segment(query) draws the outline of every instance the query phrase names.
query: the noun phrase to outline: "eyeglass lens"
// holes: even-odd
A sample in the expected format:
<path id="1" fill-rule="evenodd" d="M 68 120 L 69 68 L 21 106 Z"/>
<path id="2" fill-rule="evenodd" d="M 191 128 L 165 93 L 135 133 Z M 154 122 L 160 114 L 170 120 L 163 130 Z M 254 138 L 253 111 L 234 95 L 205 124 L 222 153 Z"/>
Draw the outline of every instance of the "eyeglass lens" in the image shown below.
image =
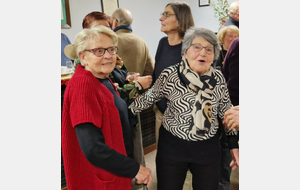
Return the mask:
<path id="1" fill-rule="evenodd" d="M 199 44 L 192 44 L 193 47 L 195 51 L 200 52 L 204 47 L 205 49 L 207 54 L 209 54 L 209 55 L 213 53 L 214 51 L 215 50 L 211 47 L 205 47 Z"/>
<path id="2" fill-rule="evenodd" d="M 173 15 L 175 15 L 168 12 L 163 12 L 162 14 L 161 12 L 161 17 L 162 15 L 164 19 L 165 19 L 170 16 Z"/>
<path id="3" fill-rule="evenodd" d="M 93 53 L 97 56 L 102 56 L 104 55 L 106 50 L 107 50 L 109 54 L 113 55 L 117 52 L 117 48 L 115 47 L 110 47 L 106 48 L 98 48 L 92 49 Z"/>

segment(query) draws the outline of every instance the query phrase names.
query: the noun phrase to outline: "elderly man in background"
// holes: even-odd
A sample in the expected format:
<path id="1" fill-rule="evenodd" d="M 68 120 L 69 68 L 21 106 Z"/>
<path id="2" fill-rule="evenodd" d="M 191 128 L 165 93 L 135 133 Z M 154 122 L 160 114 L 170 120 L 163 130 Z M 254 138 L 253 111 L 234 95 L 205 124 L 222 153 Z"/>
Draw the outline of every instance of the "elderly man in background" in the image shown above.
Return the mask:
<path id="1" fill-rule="evenodd" d="M 138 72 L 141 76 L 152 75 L 154 68 L 154 62 L 150 55 L 148 47 L 143 39 L 132 33 L 131 25 L 133 20 L 131 12 L 128 9 L 118 8 L 112 15 L 113 20 L 112 23 L 112 28 L 117 35 L 119 40 L 118 45 L 119 46 L 118 55 L 123 59 L 124 63 L 127 68 L 129 72 Z"/>
<path id="2" fill-rule="evenodd" d="M 239 29 L 239 2 L 237 1 L 235 2 L 234 2 L 230 5 L 229 10 L 230 16 L 227 22 L 224 23 L 221 28 L 224 26 L 233 25 L 237 26 Z"/>

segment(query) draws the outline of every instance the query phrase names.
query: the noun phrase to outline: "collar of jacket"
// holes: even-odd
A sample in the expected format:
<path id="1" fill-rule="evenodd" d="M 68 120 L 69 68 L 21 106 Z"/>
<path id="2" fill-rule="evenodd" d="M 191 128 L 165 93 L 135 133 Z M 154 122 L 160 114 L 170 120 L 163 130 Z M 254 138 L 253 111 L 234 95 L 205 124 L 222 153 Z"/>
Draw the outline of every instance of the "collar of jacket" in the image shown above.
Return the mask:
<path id="1" fill-rule="evenodd" d="M 132 33 L 132 27 L 130 26 L 120 26 L 116 27 L 113 31 L 115 32 L 121 29 L 126 29 L 131 31 Z"/>

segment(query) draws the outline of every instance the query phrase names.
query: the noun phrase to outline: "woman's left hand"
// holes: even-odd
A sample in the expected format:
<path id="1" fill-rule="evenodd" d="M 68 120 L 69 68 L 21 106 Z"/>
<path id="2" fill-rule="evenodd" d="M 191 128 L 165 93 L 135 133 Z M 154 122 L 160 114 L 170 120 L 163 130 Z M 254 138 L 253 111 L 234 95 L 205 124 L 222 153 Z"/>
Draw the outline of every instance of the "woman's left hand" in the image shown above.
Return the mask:
<path id="1" fill-rule="evenodd" d="M 139 77 L 137 81 L 141 84 L 144 90 L 148 89 L 148 87 L 149 89 L 152 83 L 152 76 L 150 75 L 146 75 L 148 76 Z"/>
<path id="2" fill-rule="evenodd" d="M 232 171 L 236 169 L 239 165 L 239 149 L 237 148 L 233 149 L 230 150 L 232 156 L 232 160 L 230 164 L 230 167 L 232 167 Z"/>

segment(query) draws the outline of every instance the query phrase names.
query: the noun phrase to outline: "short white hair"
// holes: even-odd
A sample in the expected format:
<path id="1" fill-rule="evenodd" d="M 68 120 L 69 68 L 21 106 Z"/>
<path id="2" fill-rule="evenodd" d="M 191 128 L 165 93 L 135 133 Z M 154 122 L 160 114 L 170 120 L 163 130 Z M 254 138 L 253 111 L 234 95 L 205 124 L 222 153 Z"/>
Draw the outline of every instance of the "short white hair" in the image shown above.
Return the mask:
<path id="1" fill-rule="evenodd" d="M 117 46 L 118 42 L 118 38 L 116 34 L 110 29 L 104 26 L 100 25 L 98 26 L 96 26 L 90 29 L 87 28 L 78 33 L 75 38 L 75 44 L 74 42 L 77 57 L 79 57 L 79 53 L 84 51 L 86 48 L 88 44 L 87 43 L 88 40 L 93 39 L 96 35 L 98 38 L 100 33 L 104 34 L 108 36 L 112 39 L 114 46 Z"/>
<path id="2" fill-rule="evenodd" d="M 236 7 L 240 4 L 239 3 L 237 0 L 236 2 L 234 2 L 230 5 L 229 10 L 230 13 L 236 13 L 236 12 L 238 8 Z"/>

